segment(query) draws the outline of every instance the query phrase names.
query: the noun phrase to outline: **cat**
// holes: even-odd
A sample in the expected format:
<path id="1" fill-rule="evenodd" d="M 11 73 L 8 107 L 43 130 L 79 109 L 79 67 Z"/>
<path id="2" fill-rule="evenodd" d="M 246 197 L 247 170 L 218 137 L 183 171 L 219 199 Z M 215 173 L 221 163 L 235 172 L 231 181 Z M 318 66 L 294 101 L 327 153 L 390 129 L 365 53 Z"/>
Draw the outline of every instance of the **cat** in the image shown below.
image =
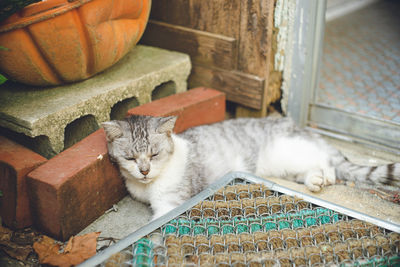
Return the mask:
<path id="1" fill-rule="evenodd" d="M 179 134 L 172 133 L 177 117 L 157 117 L 134 115 L 121 121 L 110 121 L 102 124 L 105 131 L 110 157 L 118 166 L 127 188 L 133 198 L 151 205 L 154 219 L 177 207 L 216 180 L 231 171 L 249 172 L 261 177 L 278 177 L 302 183 L 311 191 L 316 192 L 326 185 L 335 184 L 336 179 L 400 186 L 400 163 L 370 167 L 353 164 L 336 149 L 330 145 L 319 135 L 298 127 L 288 118 L 239 118 L 208 125 L 193 127 Z"/>

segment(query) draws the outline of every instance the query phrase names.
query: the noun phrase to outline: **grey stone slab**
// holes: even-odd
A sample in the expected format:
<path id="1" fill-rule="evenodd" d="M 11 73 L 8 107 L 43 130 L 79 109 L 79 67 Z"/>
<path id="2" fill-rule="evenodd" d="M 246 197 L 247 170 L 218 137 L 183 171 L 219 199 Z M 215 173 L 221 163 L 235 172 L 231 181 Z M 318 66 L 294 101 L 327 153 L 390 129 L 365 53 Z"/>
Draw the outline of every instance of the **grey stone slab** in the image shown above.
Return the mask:
<path id="1" fill-rule="evenodd" d="M 78 236 L 92 232 L 101 232 L 100 237 L 107 238 L 112 238 L 118 240 L 123 238 L 147 224 L 151 220 L 152 212 L 150 206 L 143 203 L 133 200 L 129 195 L 116 204 L 117 211 L 110 211 L 105 213 L 79 233 Z M 99 240 L 98 245 L 98 249 L 104 245 L 107 245 L 108 241 L 100 242 Z"/>
<path id="2" fill-rule="evenodd" d="M 191 67 L 189 55 L 148 46 L 138 45 L 120 61 L 107 70 L 85 81 L 56 87 L 32 87 L 15 83 L 6 83 L 0 87 L 0 126 L 31 137 L 44 135 L 48 137 L 55 152 L 60 152 L 64 147 L 64 129 L 68 124 L 81 117 L 92 114 L 98 124 L 110 119 L 111 108 L 120 101 L 130 98 L 135 97 L 140 105 L 151 101 L 152 91 L 161 84 L 173 81 L 175 88 L 175 94 L 187 90 L 187 80 Z"/>

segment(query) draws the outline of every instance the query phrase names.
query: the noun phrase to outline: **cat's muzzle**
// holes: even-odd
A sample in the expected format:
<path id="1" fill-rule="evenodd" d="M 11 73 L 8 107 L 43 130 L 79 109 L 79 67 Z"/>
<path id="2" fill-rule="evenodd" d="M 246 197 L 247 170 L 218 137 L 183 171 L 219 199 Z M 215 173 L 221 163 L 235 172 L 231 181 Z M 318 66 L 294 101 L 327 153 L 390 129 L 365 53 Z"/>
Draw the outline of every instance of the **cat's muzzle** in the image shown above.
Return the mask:
<path id="1" fill-rule="evenodd" d="M 143 178 L 139 179 L 140 182 L 145 184 L 149 183 L 154 179 L 144 176 Z"/>

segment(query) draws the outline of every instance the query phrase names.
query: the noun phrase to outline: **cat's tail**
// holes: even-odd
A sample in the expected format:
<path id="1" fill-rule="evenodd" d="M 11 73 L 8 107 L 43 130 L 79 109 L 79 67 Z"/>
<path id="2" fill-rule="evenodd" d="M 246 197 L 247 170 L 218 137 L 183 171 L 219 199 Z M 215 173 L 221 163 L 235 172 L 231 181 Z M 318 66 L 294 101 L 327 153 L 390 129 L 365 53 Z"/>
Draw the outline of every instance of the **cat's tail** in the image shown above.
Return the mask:
<path id="1" fill-rule="evenodd" d="M 370 184 L 379 184 L 395 186 L 400 187 L 400 163 L 393 163 L 385 165 L 375 166 L 364 166 L 355 164 L 351 162 L 345 157 L 341 155 L 341 158 L 334 163 L 336 175 L 336 178 L 341 180 L 350 181 L 362 182 Z"/>

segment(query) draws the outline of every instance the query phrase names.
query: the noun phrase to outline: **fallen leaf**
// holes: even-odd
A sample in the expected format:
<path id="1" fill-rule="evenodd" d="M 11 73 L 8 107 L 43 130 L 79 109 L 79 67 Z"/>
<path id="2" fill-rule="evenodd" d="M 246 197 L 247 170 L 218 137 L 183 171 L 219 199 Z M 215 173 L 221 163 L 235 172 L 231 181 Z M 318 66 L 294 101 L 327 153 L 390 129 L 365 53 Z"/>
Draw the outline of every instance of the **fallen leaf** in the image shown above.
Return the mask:
<path id="1" fill-rule="evenodd" d="M 0 243 L 0 247 L 6 254 L 12 258 L 22 261 L 25 261 L 29 255 L 29 254 L 33 252 L 32 247 L 30 246 L 20 246 L 14 243 L 7 241 Z"/>
<path id="2" fill-rule="evenodd" d="M 7 228 L 5 228 L 0 225 L 0 241 L 8 241 L 10 240 L 12 235 L 12 231 Z"/>
<path id="3" fill-rule="evenodd" d="M 25 246 L 23 245 L 28 245 L 32 246 L 35 241 L 37 241 L 39 236 L 38 233 L 30 228 L 24 228 L 26 229 L 21 229 L 14 232 L 12 237 L 11 240 L 13 242 L 18 245 Z"/>
<path id="4" fill-rule="evenodd" d="M 65 255 L 69 256 L 70 260 L 74 265 L 80 263 L 96 254 L 97 240 L 98 235 L 99 236 L 100 232 L 94 232 L 81 236 L 71 237 L 69 241 L 64 250 Z"/>
<path id="5" fill-rule="evenodd" d="M 34 243 L 33 247 L 39 256 L 39 260 L 41 264 L 47 264 L 55 266 L 66 267 L 76 265 L 93 256 L 96 254 L 97 238 L 101 232 L 94 232 L 81 236 L 71 237 L 69 240 L 62 253 L 60 253 L 61 246 L 52 239 L 46 236 L 44 236 L 42 240 Z"/>
<path id="6" fill-rule="evenodd" d="M 53 256 L 58 254 L 60 249 L 60 245 L 55 242 L 55 240 L 46 236 L 43 236 L 41 240 L 34 243 L 33 246 L 34 250 L 35 250 L 39 257 L 39 261 L 42 263 L 46 263 L 47 259 Z"/>
<path id="7" fill-rule="evenodd" d="M 7 255 L 15 259 L 17 259 L 21 261 L 25 261 L 31 252 L 33 252 L 32 247 L 28 245 L 18 243 L 13 240 L 13 231 L 12 231 L 7 228 L 0 226 L 0 249 L 4 251 Z"/>
<path id="8" fill-rule="evenodd" d="M 72 242 L 73 237 L 70 237 L 70 238 L 67 244 L 64 249 L 64 253 L 70 252 L 72 249 L 73 240 Z"/>

